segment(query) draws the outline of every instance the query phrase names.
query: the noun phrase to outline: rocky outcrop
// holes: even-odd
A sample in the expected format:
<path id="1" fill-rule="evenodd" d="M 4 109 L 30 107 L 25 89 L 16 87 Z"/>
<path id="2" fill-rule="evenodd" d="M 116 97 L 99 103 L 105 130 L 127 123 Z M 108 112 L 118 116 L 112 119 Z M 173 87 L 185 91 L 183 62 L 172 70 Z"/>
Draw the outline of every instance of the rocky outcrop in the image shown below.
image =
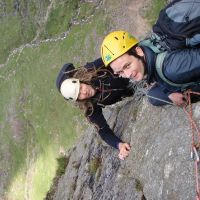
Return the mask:
<path id="1" fill-rule="evenodd" d="M 128 200 L 190 200 L 195 198 L 195 187 L 194 164 L 190 158 L 191 136 L 189 124 L 187 117 L 181 108 L 170 106 L 159 108 L 152 106 L 144 99 L 137 105 L 133 99 L 127 102 L 106 109 L 105 114 L 111 126 L 119 137 L 131 144 L 132 148 L 129 157 L 124 161 L 118 160 L 118 151 L 106 145 L 100 138 L 92 126 L 85 132 L 80 140 L 68 154 L 69 162 L 66 168 L 65 173 L 60 179 L 53 200 L 66 200 L 70 199 L 77 200 L 103 200 L 107 199 Z M 200 103 L 194 106 L 194 118 L 200 119 Z"/>

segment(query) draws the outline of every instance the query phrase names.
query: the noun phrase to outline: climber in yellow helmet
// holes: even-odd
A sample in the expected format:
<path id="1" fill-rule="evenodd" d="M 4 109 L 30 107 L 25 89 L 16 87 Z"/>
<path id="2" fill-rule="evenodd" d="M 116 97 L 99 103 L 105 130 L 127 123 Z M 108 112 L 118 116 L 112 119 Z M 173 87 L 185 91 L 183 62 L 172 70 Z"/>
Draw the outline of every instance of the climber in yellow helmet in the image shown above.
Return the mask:
<path id="1" fill-rule="evenodd" d="M 157 98 L 157 99 L 149 99 L 150 103 L 154 105 L 158 106 L 166 104 L 166 102 L 173 103 L 176 105 L 183 105 L 185 101 L 183 93 L 183 90 L 188 89 L 199 92 L 200 90 L 200 48 L 192 48 L 182 49 L 166 52 L 163 59 L 161 68 L 163 76 L 161 76 L 156 66 L 157 66 L 158 57 L 162 54 L 155 53 L 149 46 L 141 45 L 138 40 L 133 36 L 129 33 L 125 31 L 115 31 L 107 35 L 103 41 L 101 48 L 101 55 L 105 66 L 109 66 L 113 69 L 114 73 L 119 75 L 120 77 L 127 78 L 131 79 L 135 81 L 140 81 L 146 79 L 148 84 L 156 82 L 156 84 L 151 89 L 148 94 Z M 199 97 L 194 96 L 192 100 L 194 102 L 199 101 Z M 163 101 L 159 101 L 158 99 L 162 99 Z"/>

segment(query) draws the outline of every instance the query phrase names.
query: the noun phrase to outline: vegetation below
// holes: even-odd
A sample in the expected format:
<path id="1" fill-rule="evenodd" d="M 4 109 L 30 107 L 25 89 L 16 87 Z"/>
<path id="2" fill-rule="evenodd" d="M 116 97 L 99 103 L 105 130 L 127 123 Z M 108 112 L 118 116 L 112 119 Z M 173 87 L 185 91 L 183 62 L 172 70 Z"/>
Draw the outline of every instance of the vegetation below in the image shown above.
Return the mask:
<path id="1" fill-rule="evenodd" d="M 49 0 L 39 1 L 29 1 L 23 0 L 25 1 L 13 0 L 2 0 L 0 3 L 1 4 L 0 9 L 0 35 L 2 36 L 0 39 L 0 43 L 2 48 L 0 48 L 0 63 L 4 63 L 9 54 L 9 53 L 12 49 L 29 42 L 35 38 L 36 32 L 39 27 L 40 23 L 44 16 L 47 10 L 47 7 L 50 1 Z"/>
<path id="2" fill-rule="evenodd" d="M 151 6 L 147 11 L 145 17 L 147 20 L 148 18 L 148 22 L 152 25 L 154 24 L 158 16 L 159 11 L 167 4 L 167 0 L 153 0 Z"/>
<path id="3" fill-rule="evenodd" d="M 50 187 L 52 180 L 55 175 L 57 166 L 56 157 L 72 145 L 85 126 L 77 122 L 83 121 L 82 117 L 77 109 L 73 107 L 70 103 L 66 103 L 58 93 L 55 84 L 56 75 L 61 67 L 65 62 L 72 62 L 76 64 L 80 64 L 79 60 L 90 59 L 93 51 L 95 42 L 86 43 L 91 39 L 95 40 L 95 35 L 101 34 L 105 27 L 100 23 L 96 24 L 96 20 L 104 19 L 103 12 L 97 10 L 95 17 L 87 23 L 81 22 L 79 24 L 71 26 L 70 31 L 67 37 L 62 39 L 62 32 L 67 32 L 70 26 L 63 26 L 68 21 L 73 21 L 72 15 L 68 15 L 70 11 L 72 14 L 77 13 L 76 9 L 80 9 L 83 3 L 76 1 L 77 7 L 74 1 L 63 1 L 67 6 L 61 7 L 62 1 L 56 1 L 50 12 L 49 17 L 45 26 L 45 30 L 41 29 L 38 40 L 42 40 L 45 32 L 45 38 L 55 37 L 59 36 L 57 41 L 47 41 L 36 46 L 32 45 L 22 49 L 9 58 L 8 62 L 1 68 L 0 75 L 0 93 L 1 91 L 0 108 L 1 112 L 0 119 L 1 124 L 0 129 L 0 143 L 1 149 L 0 153 L 1 163 L 0 169 L 5 175 L 0 177 L 2 188 L 0 191 L 0 195 L 10 199 L 43 199 Z M 6 22 L 8 16 L 2 17 L 1 24 L 5 19 L 5 24 L 12 29 L 9 34 L 14 34 L 8 36 L 7 32 L 3 33 L 1 44 L 9 42 L 13 48 L 30 41 L 36 36 L 36 31 L 32 32 L 26 32 L 26 39 L 20 32 L 14 32 L 13 23 Z M 4 57 L 0 60 L 4 63 L 8 56 L 11 46 L 3 48 Z M 16 20 L 15 25 L 22 29 L 21 23 L 21 19 L 16 13 Z M 95 8 L 96 4 L 88 3 L 91 10 L 91 5 Z M 63 21 L 59 20 L 62 15 Z M 69 11 L 65 12 L 68 6 Z M 27 15 L 32 15 L 28 11 Z M 12 21 L 13 17 L 12 15 L 10 20 Z M 3 29 L 1 25 L 1 34 Z M 53 17 L 52 21 L 48 21 Z M 47 3 L 46 7 L 50 6 Z M 85 8 L 86 3 L 83 4 Z M 45 12 L 47 8 L 42 11 Z"/>

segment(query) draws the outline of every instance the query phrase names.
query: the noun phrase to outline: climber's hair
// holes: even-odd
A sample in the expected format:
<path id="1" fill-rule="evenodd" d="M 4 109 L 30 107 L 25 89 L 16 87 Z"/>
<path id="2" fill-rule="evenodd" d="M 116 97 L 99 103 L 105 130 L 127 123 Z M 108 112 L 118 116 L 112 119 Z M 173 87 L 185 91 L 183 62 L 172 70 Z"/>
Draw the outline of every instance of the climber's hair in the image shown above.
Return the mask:
<path id="1" fill-rule="evenodd" d="M 142 61 L 145 66 L 146 63 L 144 57 L 145 56 L 142 56 L 138 55 L 136 51 L 136 47 L 138 47 L 138 45 L 136 45 L 133 47 L 129 50 L 128 49 L 128 53 L 127 51 L 128 55 L 131 55 L 137 58 Z M 141 47 L 140 46 L 140 48 L 141 48 Z"/>
<path id="2" fill-rule="evenodd" d="M 105 75 L 109 72 L 110 74 L 109 70 L 105 69 L 102 69 L 103 65 L 104 66 L 103 64 L 101 68 L 100 66 L 97 70 L 95 66 L 93 66 L 88 69 L 87 69 L 84 67 L 83 66 L 78 69 L 73 76 L 75 78 L 79 79 L 81 83 L 86 83 L 84 84 L 92 85 L 93 80 L 100 78 L 98 77 L 107 76 Z M 94 110 L 93 106 L 94 102 L 94 100 L 90 99 L 81 100 L 77 100 L 76 103 L 77 106 L 83 111 L 85 116 L 88 116 L 92 114 Z"/>

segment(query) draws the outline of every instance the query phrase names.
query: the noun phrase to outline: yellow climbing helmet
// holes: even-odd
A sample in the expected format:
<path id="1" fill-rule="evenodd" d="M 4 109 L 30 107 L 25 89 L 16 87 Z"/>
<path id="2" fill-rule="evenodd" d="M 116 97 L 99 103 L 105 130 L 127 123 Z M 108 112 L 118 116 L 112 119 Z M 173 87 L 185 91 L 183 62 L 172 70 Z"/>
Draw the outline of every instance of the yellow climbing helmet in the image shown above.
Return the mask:
<path id="1" fill-rule="evenodd" d="M 134 46 L 140 42 L 133 36 L 129 33 L 125 31 L 115 31 L 113 32 L 112 32 L 105 37 L 101 46 L 101 56 L 105 66 L 107 66 L 113 61 L 125 53 Z"/>

